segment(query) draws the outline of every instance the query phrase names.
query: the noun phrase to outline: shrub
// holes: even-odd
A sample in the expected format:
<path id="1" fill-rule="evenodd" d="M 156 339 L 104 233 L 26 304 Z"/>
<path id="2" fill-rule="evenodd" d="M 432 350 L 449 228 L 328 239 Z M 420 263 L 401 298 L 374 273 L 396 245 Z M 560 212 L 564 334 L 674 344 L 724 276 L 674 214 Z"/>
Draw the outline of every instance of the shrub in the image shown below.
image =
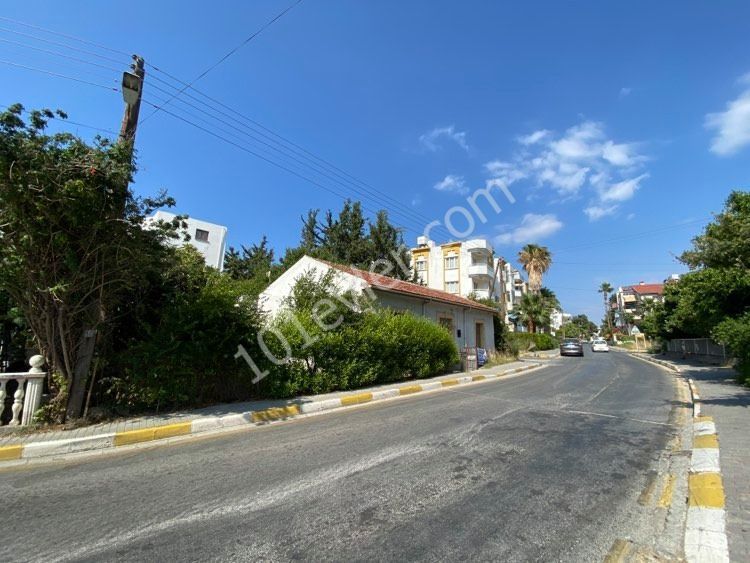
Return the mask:
<path id="1" fill-rule="evenodd" d="M 260 389 L 264 396 L 277 398 L 306 393 L 320 393 L 358 388 L 366 385 L 433 376 L 444 372 L 458 362 L 458 351 L 449 332 L 428 319 L 386 309 L 373 309 L 369 303 L 350 294 L 337 295 L 333 277 L 325 276 L 319 280 L 308 274 L 297 282 L 287 303 L 287 309 L 274 320 L 267 335 L 276 334 L 265 339 L 272 353 L 279 359 L 291 354 L 285 361 L 273 367 L 270 374 L 261 383 Z"/>
<path id="2" fill-rule="evenodd" d="M 737 366 L 741 382 L 750 384 L 750 312 L 749 312 L 740 317 L 727 319 L 718 324 L 712 331 L 713 338 L 718 342 L 725 345 L 728 350 L 737 360 Z"/>
<path id="3" fill-rule="evenodd" d="M 517 347 L 520 352 L 524 352 L 533 349 L 537 351 L 541 351 L 554 349 L 559 346 L 559 340 L 553 336 L 545 333 L 510 333 L 507 338 L 509 345 Z"/>
<path id="4" fill-rule="evenodd" d="M 254 393 L 253 373 L 245 363 L 234 359 L 238 344 L 243 344 L 254 359 L 261 360 L 264 356 L 257 352 L 256 336 L 260 321 L 255 300 L 246 297 L 246 289 L 243 284 L 204 265 L 201 257 L 190 246 L 175 252 L 176 260 L 164 275 L 163 285 L 152 288 L 153 294 L 143 295 L 143 306 L 135 304 L 128 323 L 116 337 L 122 348 L 114 354 L 99 385 L 99 405 L 109 406 L 128 411 L 169 409 L 249 398 Z"/>

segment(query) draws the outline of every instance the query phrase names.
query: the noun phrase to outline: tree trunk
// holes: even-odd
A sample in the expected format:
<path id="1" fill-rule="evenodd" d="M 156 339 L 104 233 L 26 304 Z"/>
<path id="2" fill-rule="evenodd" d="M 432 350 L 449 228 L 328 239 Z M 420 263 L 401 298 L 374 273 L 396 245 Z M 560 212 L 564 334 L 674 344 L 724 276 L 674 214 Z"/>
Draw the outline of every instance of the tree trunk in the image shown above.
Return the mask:
<path id="1" fill-rule="evenodd" d="M 66 419 L 75 419 L 80 417 L 82 412 L 86 391 L 86 386 L 95 348 L 97 331 L 92 329 L 86 329 L 81 336 L 80 344 L 77 347 L 76 362 L 69 391 L 66 413 Z"/>

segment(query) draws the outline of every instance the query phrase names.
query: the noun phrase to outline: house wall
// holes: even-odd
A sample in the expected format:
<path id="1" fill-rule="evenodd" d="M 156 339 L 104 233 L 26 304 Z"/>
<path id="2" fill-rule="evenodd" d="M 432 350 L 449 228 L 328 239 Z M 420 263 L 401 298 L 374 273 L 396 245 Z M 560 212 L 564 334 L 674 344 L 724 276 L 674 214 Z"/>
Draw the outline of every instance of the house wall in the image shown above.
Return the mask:
<path id="1" fill-rule="evenodd" d="M 299 279 L 313 271 L 320 279 L 333 268 L 308 256 L 304 256 L 272 283 L 259 295 L 259 306 L 262 311 L 271 316 L 276 315 L 283 305 L 284 300 L 290 295 L 294 286 Z M 366 285 L 364 281 L 354 276 L 337 271 L 334 281 L 334 285 L 341 294 L 351 290 L 360 294 Z"/>
<path id="2" fill-rule="evenodd" d="M 186 219 L 187 227 L 183 232 L 191 236 L 187 244 L 189 244 L 198 250 L 204 258 L 206 264 L 222 271 L 224 264 L 224 259 L 226 248 L 227 228 L 223 226 L 192 218 Z M 175 214 L 163 211 L 157 211 L 150 219 L 153 221 L 163 221 L 168 222 L 176 218 Z M 196 230 L 208 231 L 208 242 L 196 240 Z M 187 243 L 181 240 L 173 240 L 169 242 L 177 246 L 182 246 Z"/>
<path id="3" fill-rule="evenodd" d="M 476 324 L 480 323 L 484 348 L 494 352 L 494 335 L 493 314 L 489 312 L 413 297 L 374 290 L 379 302 L 382 306 L 401 311 L 409 311 L 416 315 L 423 316 L 439 324 L 442 319 L 451 319 L 453 328 L 452 335 L 458 347 L 472 347 L 477 346 L 476 337 Z"/>
<path id="4" fill-rule="evenodd" d="M 452 319 L 454 340 L 459 347 L 476 346 L 476 323 L 481 323 L 481 333 L 484 347 L 490 351 L 494 351 L 494 326 L 491 312 L 467 308 L 459 305 L 452 305 L 411 296 L 373 289 L 372 292 L 381 306 L 399 311 L 408 311 L 416 315 L 425 317 L 437 323 L 442 319 Z M 282 309 L 284 301 L 290 294 L 297 280 L 311 271 L 322 277 L 332 268 L 306 255 L 270 285 L 259 297 L 259 307 L 267 314 L 274 316 Z M 367 286 L 364 281 L 351 274 L 334 270 L 336 274 L 334 282 L 339 292 L 353 291 L 360 294 Z"/>

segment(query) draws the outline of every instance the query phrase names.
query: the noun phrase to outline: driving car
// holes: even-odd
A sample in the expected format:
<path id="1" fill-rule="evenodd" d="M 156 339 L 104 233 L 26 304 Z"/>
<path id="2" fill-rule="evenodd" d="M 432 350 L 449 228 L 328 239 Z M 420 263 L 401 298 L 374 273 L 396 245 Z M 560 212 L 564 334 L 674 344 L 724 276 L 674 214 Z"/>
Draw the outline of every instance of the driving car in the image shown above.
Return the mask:
<path id="1" fill-rule="evenodd" d="M 572 338 L 566 338 L 561 341 L 560 346 L 560 356 L 584 356 L 583 345 L 581 340 Z"/>
<path id="2" fill-rule="evenodd" d="M 593 341 L 591 346 L 592 348 L 592 352 L 609 352 L 609 348 L 608 344 L 606 340 L 600 338 Z"/>

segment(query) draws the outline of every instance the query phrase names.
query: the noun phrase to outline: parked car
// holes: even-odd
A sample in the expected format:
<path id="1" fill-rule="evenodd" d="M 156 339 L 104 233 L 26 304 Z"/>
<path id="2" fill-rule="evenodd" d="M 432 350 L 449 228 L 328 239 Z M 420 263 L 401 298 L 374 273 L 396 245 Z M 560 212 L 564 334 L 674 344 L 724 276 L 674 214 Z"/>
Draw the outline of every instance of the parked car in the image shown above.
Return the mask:
<path id="1" fill-rule="evenodd" d="M 582 341 L 578 339 L 568 338 L 562 340 L 560 344 L 560 356 L 584 356 L 583 345 Z"/>
<path id="2" fill-rule="evenodd" d="M 609 346 L 605 339 L 597 339 L 592 342 L 592 352 L 609 352 Z"/>
<path id="3" fill-rule="evenodd" d="M 482 348 L 477 348 L 477 366 L 480 367 L 486 364 L 488 360 L 488 355 L 486 349 Z"/>

